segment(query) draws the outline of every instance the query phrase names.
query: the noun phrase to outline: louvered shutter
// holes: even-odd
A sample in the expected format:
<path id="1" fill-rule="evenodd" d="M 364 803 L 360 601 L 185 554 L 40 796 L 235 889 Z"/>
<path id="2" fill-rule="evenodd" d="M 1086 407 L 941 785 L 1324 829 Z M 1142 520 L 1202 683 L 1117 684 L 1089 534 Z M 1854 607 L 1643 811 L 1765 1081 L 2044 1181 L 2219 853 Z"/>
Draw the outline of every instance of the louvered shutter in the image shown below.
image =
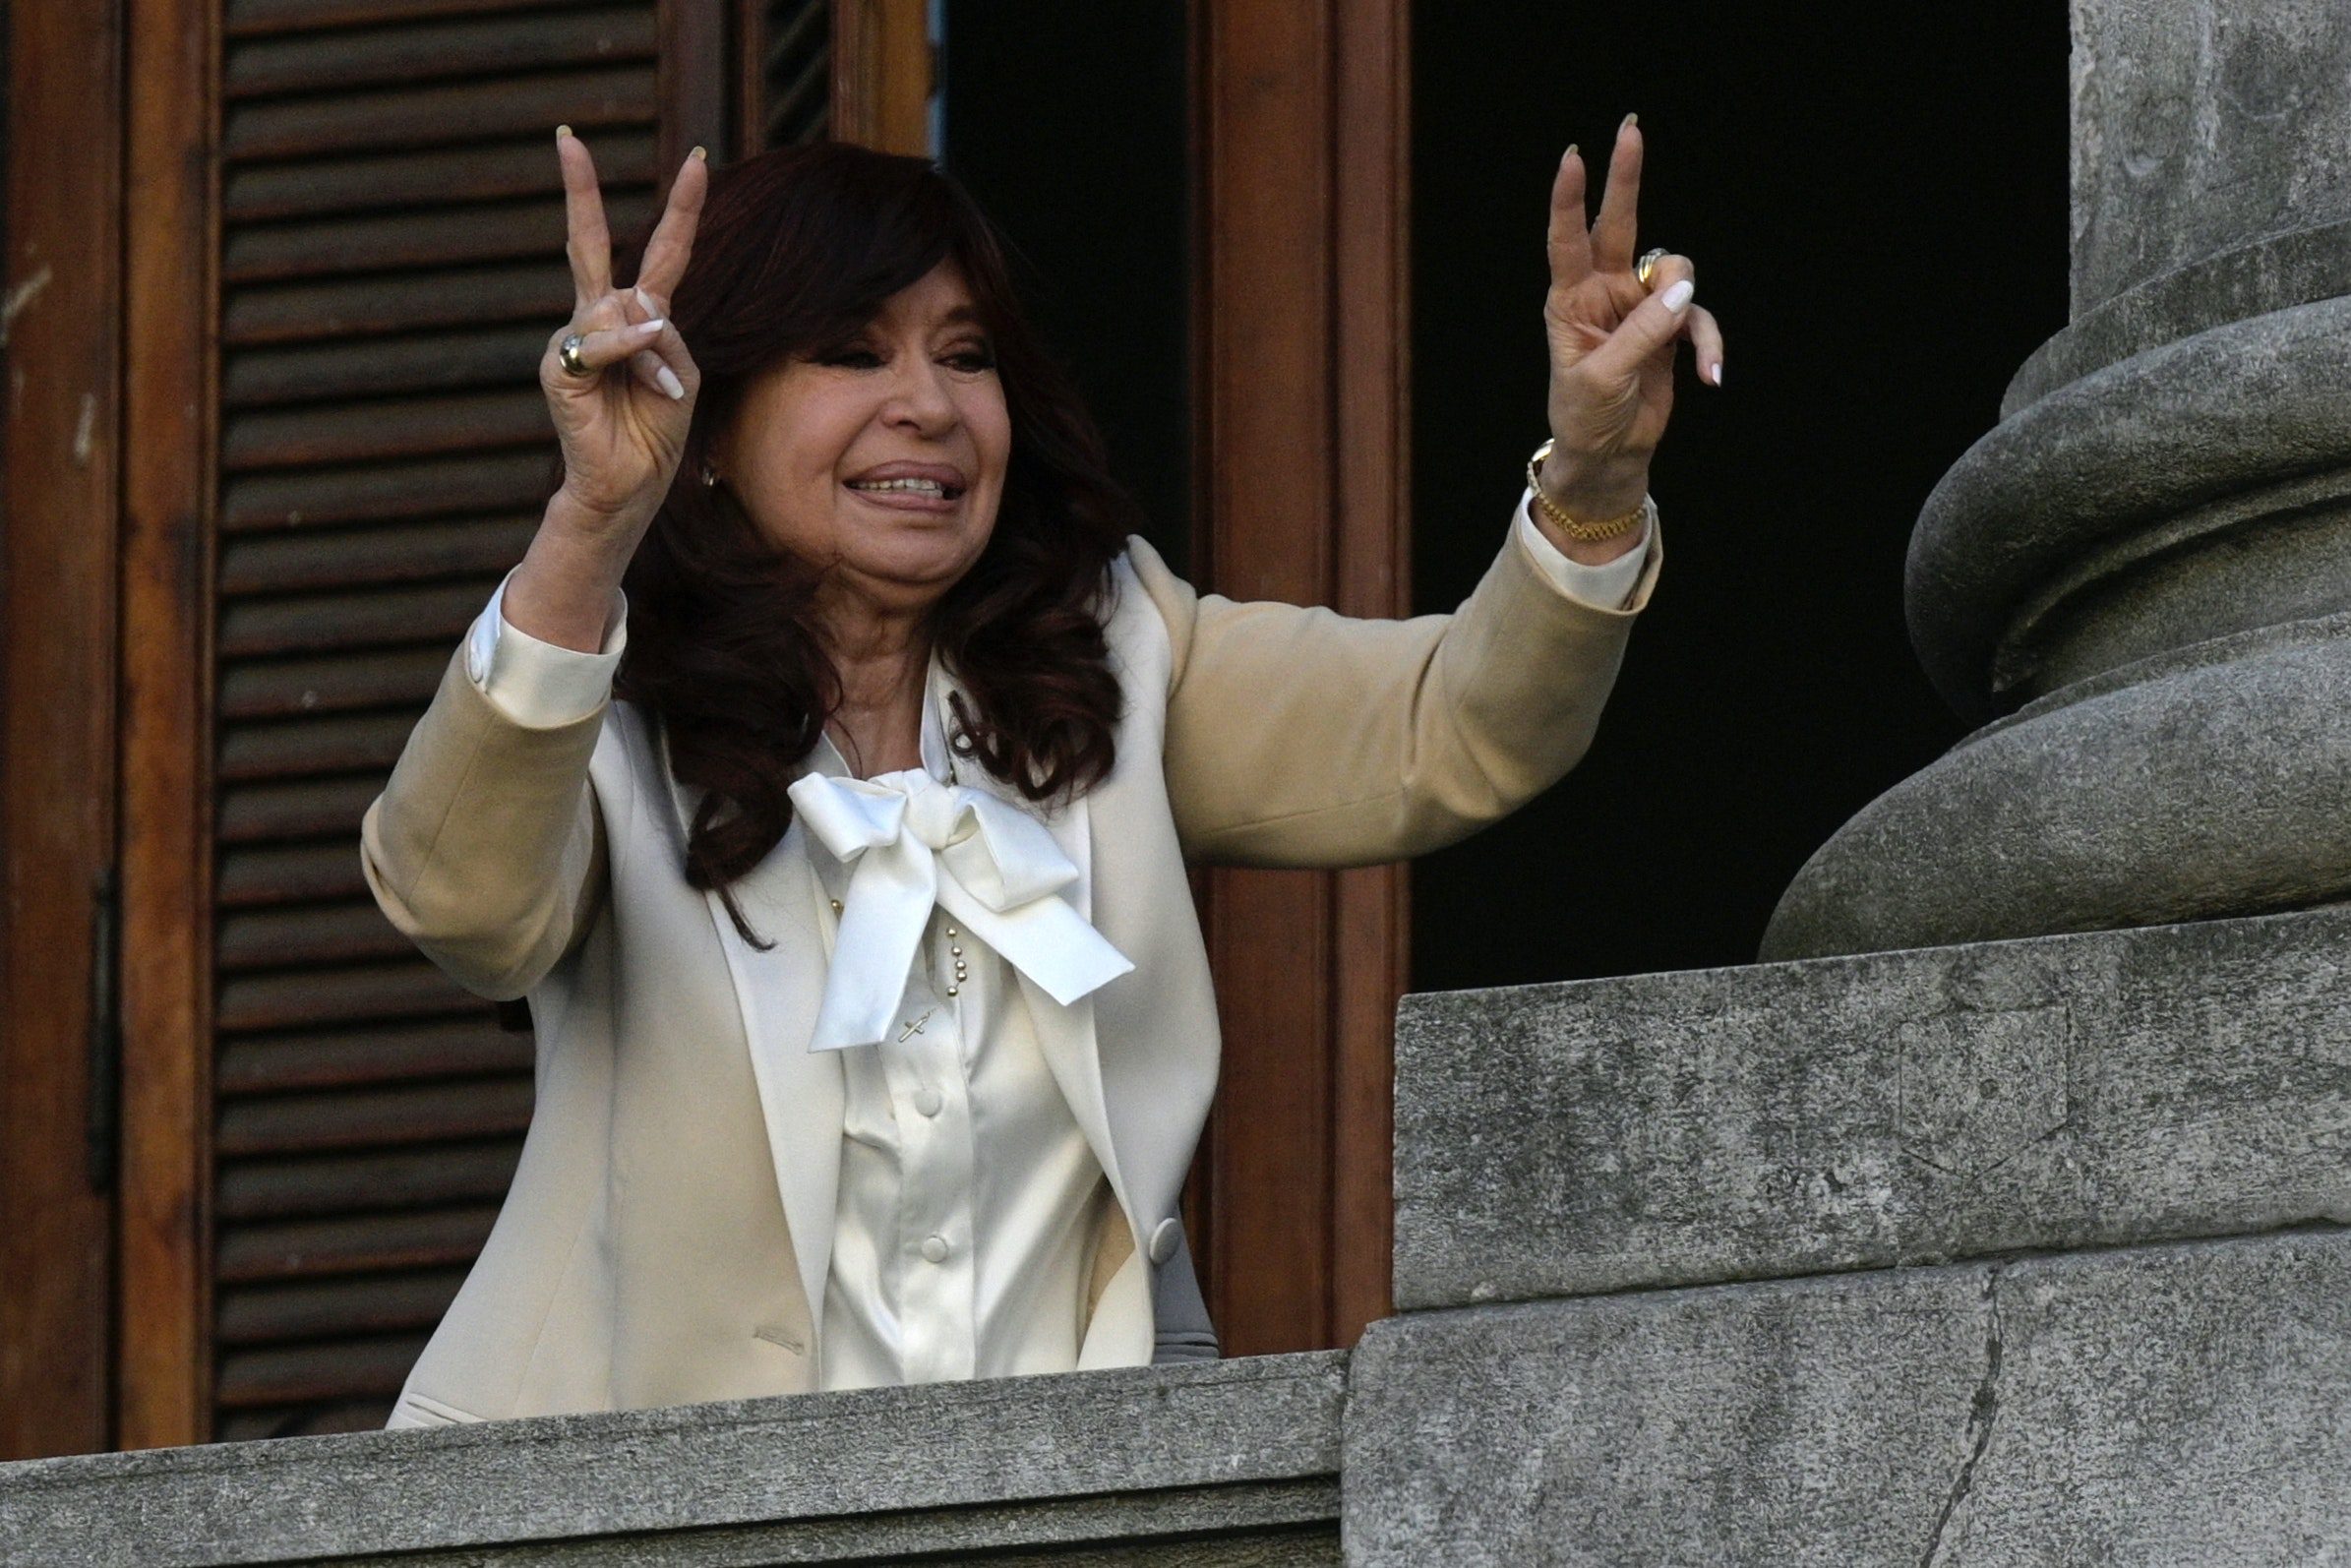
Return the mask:
<path id="1" fill-rule="evenodd" d="M 817 139 L 826 134 L 831 57 L 829 30 L 831 0 L 766 0 L 760 13 L 766 35 L 754 52 L 760 68 L 757 126 L 760 147 L 773 148 Z"/>
<path id="2" fill-rule="evenodd" d="M 220 397 L 216 635 L 215 1434 L 233 1438 L 374 1427 L 482 1243 L 512 1175 L 531 1104 L 531 1041 L 438 974 L 378 914 L 359 876 L 356 829 L 465 627 L 532 535 L 553 451 L 535 368 L 547 334 L 570 311 L 561 186 L 550 134 L 564 120 L 592 140 L 616 235 L 637 231 L 654 200 L 663 26 L 654 0 L 583 5 L 476 0 L 230 0 L 222 48 Z"/>

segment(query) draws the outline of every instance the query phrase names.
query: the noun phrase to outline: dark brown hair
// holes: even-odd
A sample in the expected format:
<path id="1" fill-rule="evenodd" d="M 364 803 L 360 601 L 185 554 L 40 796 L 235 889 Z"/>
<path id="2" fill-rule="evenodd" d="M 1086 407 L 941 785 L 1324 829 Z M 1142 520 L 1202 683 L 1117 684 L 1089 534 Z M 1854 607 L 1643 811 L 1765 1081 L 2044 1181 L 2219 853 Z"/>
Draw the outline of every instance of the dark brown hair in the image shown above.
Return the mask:
<path id="1" fill-rule="evenodd" d="M 765 539 L 725 486 L 697 482 L 713 437 L 734 416 L 747 378 L 792 357 L 813 356 L 870 325 L 887 299 L 949 260 L 959 269 L 992 342 L 1010 419 L 1011 447 L 995 532 L 982 556 L 931 612 L 932 646 L 972 696 L 972 709 L 958 708 L 952 745 L 1034 801 L 1084 791 L 1112 769 L 1119 699 L 1100 622 L 1110 564 L 1140 521 L 1135 504 L 1109 476 L 1103 445 L 1069 376 L 1045 350 L 1016 299 L 1002 240 L 966 191 L 928 161 L 831 142 L 784 148 L 713 171 L 691 260 L 672 300 L 672 315 L 703 378 L 677 480 L 628 571 L 629 641 L 615 690 L 659 718 L 677 778 L 705 792 L 689 830 L 685 874 L 694 887 L 719 890 L 739 930 L 756 943 L 728 888 L 775 847 L 792 819 L 787 789 L 840 698 L 838 680 L 809 612 L 823 570 Z"/>

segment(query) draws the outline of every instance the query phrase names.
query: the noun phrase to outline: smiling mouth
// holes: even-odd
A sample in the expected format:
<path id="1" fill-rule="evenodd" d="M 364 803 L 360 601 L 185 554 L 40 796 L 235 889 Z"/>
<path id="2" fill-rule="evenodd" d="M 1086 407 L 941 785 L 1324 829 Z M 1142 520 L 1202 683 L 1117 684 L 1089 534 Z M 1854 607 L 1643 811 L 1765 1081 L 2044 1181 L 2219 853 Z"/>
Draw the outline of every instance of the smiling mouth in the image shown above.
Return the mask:
<path id="1" fill-rule="evenodd" d="M 862 493 L 874 494 L 899 493 L 940 500 L 953 501 L 965 493 L 962 488 L 942 485 L 934 480 L 910 478 L 875 481 L 849 481 L 847 487 Z"/>

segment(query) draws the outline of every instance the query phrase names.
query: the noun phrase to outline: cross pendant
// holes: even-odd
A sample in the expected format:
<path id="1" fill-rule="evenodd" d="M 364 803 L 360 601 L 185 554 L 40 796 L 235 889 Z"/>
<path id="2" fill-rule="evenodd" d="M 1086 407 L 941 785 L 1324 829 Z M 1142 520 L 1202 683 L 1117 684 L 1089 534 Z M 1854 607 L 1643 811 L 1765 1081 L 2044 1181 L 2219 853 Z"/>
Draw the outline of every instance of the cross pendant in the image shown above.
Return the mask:
<path id="1" fill-rule="evenodd" d="M 921 1033 L 937 1008 L 934 1007 L 926 1010 L 921 1017 L 908 1021 L 902 1033 L 898 1038 L 897 1043 L 904 1043 L 914 1035 Z"/>

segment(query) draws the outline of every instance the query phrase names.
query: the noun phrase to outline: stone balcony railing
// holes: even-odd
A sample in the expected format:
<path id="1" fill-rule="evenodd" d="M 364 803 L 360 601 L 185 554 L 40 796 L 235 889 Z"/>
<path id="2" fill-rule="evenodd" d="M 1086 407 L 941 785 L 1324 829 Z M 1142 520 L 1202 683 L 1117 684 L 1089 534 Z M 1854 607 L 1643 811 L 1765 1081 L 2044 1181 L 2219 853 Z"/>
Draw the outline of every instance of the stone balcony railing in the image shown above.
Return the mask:
<path id="1" fill-rule="evenodd" d="M 30 1564 L 991 1562 L 1731 1565 L 2226 1568 L 2351 1561 L 2351 910 L 1408 998 L 1398 1035 L 1397 1315 L 1352 1352 L 0 1466 L 0 1563 Z"/>
<path id="2" fill-rule="evenodd" d="M 1205 1364 L 737 1402 L 660 1410 L 40 1461 L 0 1468 L 0 1563 L 30 1565 L 398 1564 L 402 1568 L 556 1563 L 643 1568 L 813 1562 L 986 1561 L 1229 1565 L 1336 1563 L 1345 1355 L 1324 1353 Z"/>

